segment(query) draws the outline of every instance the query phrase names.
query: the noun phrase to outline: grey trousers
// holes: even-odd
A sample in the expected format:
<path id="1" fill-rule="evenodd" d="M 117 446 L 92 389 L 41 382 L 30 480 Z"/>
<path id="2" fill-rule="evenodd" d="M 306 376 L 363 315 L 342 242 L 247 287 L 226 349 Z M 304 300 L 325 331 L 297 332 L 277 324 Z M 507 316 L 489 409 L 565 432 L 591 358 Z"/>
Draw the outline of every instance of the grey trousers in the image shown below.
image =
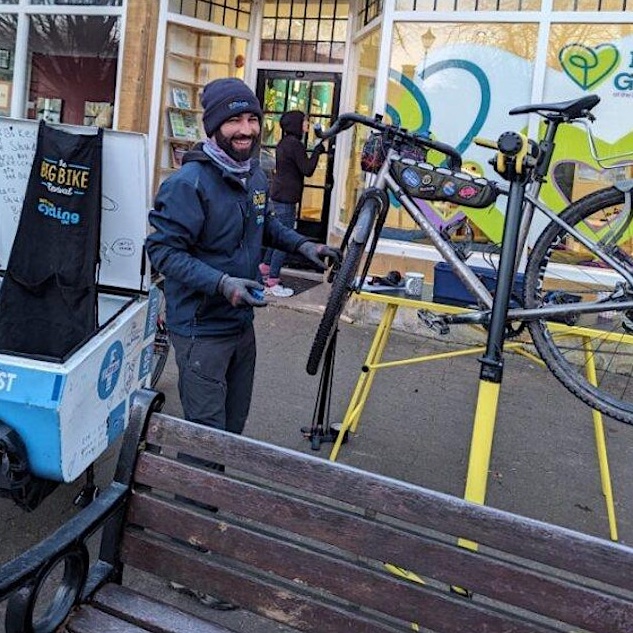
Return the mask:
<path id="1" fill-rule="evenodd" d="M 179 391 L 185 419 L 226 431 L 239 434 L 243 431 L 249 410 L 252 396 L 256 356 L 256 343 L 253 325 L 250 323 L 238 334 L 192 338 L 171 334 L 179 375 Z"/>

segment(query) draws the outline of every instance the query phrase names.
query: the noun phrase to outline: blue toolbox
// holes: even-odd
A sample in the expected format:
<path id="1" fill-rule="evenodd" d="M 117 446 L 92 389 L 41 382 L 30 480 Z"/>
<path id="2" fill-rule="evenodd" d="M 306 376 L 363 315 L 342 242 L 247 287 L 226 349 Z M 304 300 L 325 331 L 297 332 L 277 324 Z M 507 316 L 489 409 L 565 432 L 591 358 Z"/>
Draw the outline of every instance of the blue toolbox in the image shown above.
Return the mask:
<path id="1" fill-rule="evenodd" d="M 455 274 L 449 264 L 445 262 L 438 262 L 434 268 L 433 295 L 433 302 L 448 305 L 467 307 L 476 306 L 476 300 L 459 278 Z M 471 270 L 477 274 L 487 288 L 492 292 L 496 289 L 497 271 L 491 267 L 470 266 Z M 524 273 L 518 273 L 515 279 L 513 293 L 510 304 L 511 307 L 519 307 L 523 297 Z"/>

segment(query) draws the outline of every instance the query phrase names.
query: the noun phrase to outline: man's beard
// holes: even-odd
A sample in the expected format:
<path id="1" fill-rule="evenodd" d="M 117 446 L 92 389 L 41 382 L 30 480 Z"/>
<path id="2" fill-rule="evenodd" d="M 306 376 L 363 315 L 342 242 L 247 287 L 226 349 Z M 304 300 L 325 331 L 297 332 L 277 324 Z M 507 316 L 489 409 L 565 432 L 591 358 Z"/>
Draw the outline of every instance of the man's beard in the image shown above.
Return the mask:
<path id="1" fill-rule="evenodd" d="M 215 132 L 215 139 L 218 145 L 229 157 L 238 162 L 244 162 L 253 156 L 257 148 L 257 138 L 259 137 L 239 134 L 229 138 L 223 135 L 219 129 Z M 245 139 L 249 137 L 252 141 L 250 149 L 237 149 L 233 147 L 232 142 L 233 139 Z"/>

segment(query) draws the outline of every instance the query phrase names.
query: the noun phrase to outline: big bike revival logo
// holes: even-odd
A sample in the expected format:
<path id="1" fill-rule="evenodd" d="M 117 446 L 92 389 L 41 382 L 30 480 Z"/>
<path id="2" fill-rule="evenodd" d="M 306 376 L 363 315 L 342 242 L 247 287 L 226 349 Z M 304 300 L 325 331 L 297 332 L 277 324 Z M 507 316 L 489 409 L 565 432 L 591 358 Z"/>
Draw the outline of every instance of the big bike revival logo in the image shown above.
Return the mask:
<path id="1" fill-rule="evenodd" d="M 620 51 L 614 44 L 606 43 L 593 47 L 578 43 L 573 43 L 562 48 L 559 53 L 559 60 L 564 73 L 577 85 L 584 90 L 587 91 L 595 88 L 613 76 L 612 83 L 614 90 L 614 96 L 633 97 L 633 51 L 629 51 L 629 61 L 628 70 L 616 72 L 621 59 Z"/>
<path id="2" fill-rule="evenodd" d="M 40 169 L 41 183 L 50 193 L 69 197 L 76 195 L 85 195 L 90 183 L 90 168 L 80 165 L 66 163 L 63 159 L 55 160 L 43 158 Z M 81 218 L 79 213 L 65 209 L 45 197 L 39 197 L 37 208 L 38 212 L 45 216 L 58 221 L 64 225 L 75 225 L 79 223 Z"/>

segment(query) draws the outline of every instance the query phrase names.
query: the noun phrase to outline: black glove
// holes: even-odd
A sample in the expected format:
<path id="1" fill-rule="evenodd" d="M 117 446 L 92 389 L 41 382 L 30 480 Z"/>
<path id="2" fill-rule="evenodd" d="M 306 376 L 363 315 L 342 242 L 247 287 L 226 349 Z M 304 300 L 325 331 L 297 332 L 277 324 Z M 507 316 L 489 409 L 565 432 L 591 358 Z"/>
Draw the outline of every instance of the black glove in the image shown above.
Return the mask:
<path id="1" fill-rule="evenodd" d="M 329 267 L 322 261 L 329 257 L 330 261 L 330 265 L 335 262 L 340 262 L 341 257 L 341 253 L 339 249 L 332 248 L 324 244 L 319 244 L 309 241 L 305 241 L 297 249 L 300 254 L 313 263 L 320 269 L 324 271 Z"/>
<path id="2" fill-rule="evenodd" d="M 263 286 L 255 280 L 233 277 L 225 274 L 221 279 L 218 285 L 218 292 L 223 295 L 233 307 L 238 307 L 247 305 L 259 307 L 268 305 L 263 296 Z M 255 296 L 256 294 L 261 296 Z"/>
<path id="3" fill-rule="evenodd" d="M 328 151 L 323 141 L 321 141 L 315 145 L 313 149 L 313 154 L 320 155 Z"/>

